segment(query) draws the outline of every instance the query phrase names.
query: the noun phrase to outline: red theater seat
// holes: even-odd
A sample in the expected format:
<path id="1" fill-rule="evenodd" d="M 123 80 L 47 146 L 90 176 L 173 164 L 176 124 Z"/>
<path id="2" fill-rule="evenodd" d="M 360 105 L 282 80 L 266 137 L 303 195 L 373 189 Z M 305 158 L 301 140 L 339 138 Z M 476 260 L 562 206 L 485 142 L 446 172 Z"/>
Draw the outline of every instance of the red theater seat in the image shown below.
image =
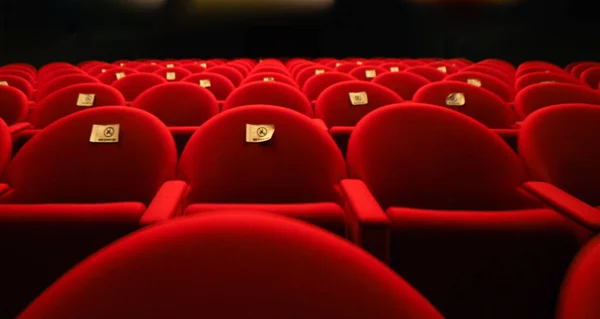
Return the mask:
<path id="1" fill-rule="evenodd" d="M 381 67 L 375 66 L 360 66 L 358 67 L 353 69 L 349 74 L 359 80 L 366 81 L 372 81 L 376 76 L 389 72 L 389 70 Z"/>
<path id="2" fill-rule="evenodd" d="M 82 74 L 68 74 L 66 75 L 60 76 L 46 82 L 42 85 L 38 86 L 38 88 L 35 94 L 35 98 L 38 102 L 42 100 L 47 96 L 61 89 L 68 87 L 72 85 L 86 83 L 101 83 L 97 79 L 88 75 Z"/>
<path id="3" fill-rule="evenodd" d="M 148 112 L 159 118 L 164 124 L 168 126 L 175 140 L 178 152 L 181 153 L 187 142 L 197 128 L 210 118 L 220 112 L 217 100 L 211 92 L 197 84 L 184 82 L 177 83 L 168 83 L 155 86 L 140 94 L 134 101 L 131 106 Z"/>
<path id="4" fill-rule="evenodd" d="M 495 134 L 480 123 L 464 115 L 444 108 L 410 103 L 381 107 L 365 116 L 357 125 L 350 139 L 347 157 L 350 176 L 358 179 L 342 181 L 342 188 L 350 203 L 355 202 L 355 210 L 368 209 L 373 214 L 389 218 L 391 230 L 390 238 L 391 266 L 427 298 L 448 318 L 512 318 L 516 319 L 551 318 L 564 271 L 580 246 L 580 235 L 590 236 L 588 232 L 553 210 L 545 208 L 541 201 L 526 193 L 521 187 L 528 177 L 517 155 Z M 381 207 L 373 206 L 375 200 Z"/>
<path id="5" fill-rule="evenodd" d="M 505 102 L 509 103 L 514 100 L 514 94 L 513 89 L 504 82 L 493 76 L 486 74 L 477 72 L 467 71 L 447 76 L 444 80 L 447 81 L 459 81 L 483 88 L 495 94 L 499 97 Z"/>
<path id="6" fill-rule="evenodd" d="M 335 72 L 335 69 L 327 67 L 320 65 L 313 65 L 303 69 L 296 75 L 295 79 L 299 87 L 303 87 L 304 83 L 312 77 L 316 76 L 316 75 L 328 72 Z"/>
<path id="7" fill-rule="evenodd" d="M 234 90 L 225 101 L 222 108 L 223 111 L 242 106 L 258 104 L 263 104 L 283 107 L 294 110 L 308 116 L 313 117 L 313 110 L 310 101 L 304 96 L 300 90 L 289 85 L 272 81 L 266 82 L 257 82 L 249 83 Z"/>
<path id="8" fill-rule="evenodd" d="M 219 66 L 211 67 L 206 70 L 205 72 L 212 73 L 214 73 L 222 75 L 229 79 L 231 82 L 235 87 L 239 86 L 242 81 L 244 77 L 243 76 L 239 71 L 234 68 L 230 66 L 222 65 Z"/>
<path id="9" fill-rule="evenodd" d="M 27 96 L 16 88 L 8 86 L 0 86 L 0 117 L 4 122 L 6 124 L 10 126 L 26 121 L 29 111 Z"/>
<path id="10" fill-rule="evenodd" d="M 541 182 L 533 183 L 532 187 L 541 191 L 541 196 L 550 203 L 555 205 L 572 218 L 592 229 L 600 232 L 599 213 L 596 207 L 600 206 L 600 195 L 597 191 L 600 186 L 600 171 L 598 165 L 600 158 L 600 151 L 595 147 L 600 128 L 600 106 L 596 105 L 576 104 L 562 104 L 545 108 L 535 112 L 526 118 L 521 129 L 521 134 L 519 138 L 519 152 L 533 177 Z"/>
<path id="11" fill-rule="evenodd" d="M 111 69 L 119 68 L 119 66 L 110 64 L 101 64 L 103 65 L 99 65 L 92 68 L 87 71 L 90 76 L 96 77 L 102 73 L 103 73 Z"/>
<path id="12" fill-rule="evenodd" d="M 144 64 L 135 68 L 138 72 L 153 73 L 160 70 L 164 69 L 163 65 L 162 67 L 161 65 L 148 63 L 149 64 Z"/>
<path id="13" fill-rule="evenodd" d="M 224 319 L 249 318 L 302 318 L 325 319 L 335 318 L 406 319 L 444 319 L 437 311 L 407 283 L 381 263 L 359 249 L 340 238 L 301 222 L 278 216 L 256 212 L 224 211 L 181 220 L 141 231 L 116 243 L 77 266 L 62 278 L 25 310 L 18 319 L 50 319 L 101 318 L 124 319 L 177 318 L 182 319 L 218 317 Z"/>
<path id="14" fill-rule="evenodd" d="M 404 100 L 408 101 L 412 100 L 414 93 L 420 88 L 430 83 L 428 79 L 419 75 L 407 72 L 387 72 L 376 77 L 372 82 L 386 87 L 390 89 L 400 96 Z"/>
<path id="15" fill-rule="evenodd" d="M 560 319 L 569 319 L 573 318 L 584 319 L 592 319 L 600 317 L 600 305 L 597 301 L 600 296 L 600 274 L 598 270 L 600 266 L 600 238 L 598 237 L 587 244 L 577 256 L 571 265 L 565 279 L 561 290 L 559 304 L 555 318 Z"/>
<path id="16" fill-rule="evenodd" d="M 137 73 L 138 71 L 134 69 L 122 67 L 111 69 L 105 72 L 98 75 L 97 78 L 100 82 L 109 85 L 122 78 L 131 74 Z"/>
<path id="17" fill-rule="evenodd" d="M 515 88 L 517 92 L 531 85 L 540 83 L 549 82 L 567 83 L 576 84 L 581 84 L 581 82 L 576 78 L 568 74 L 562 74 L 550 72 L 535 72 L 526 74 L 518 78 L 515 83 Z"/>
<path id="18" fill-rule="evenodd" d="M 140 73 L 131 74 L 118 80 L 113 82 L 111 86 L 121 92 L 127 102 L 131 102 L 138 96 L 146 90 L 157 85 L 167 83 L 167 80 L 163 78 L 158 75 L 154 74 L 139 72 Z"/>
<path id="19" fill-rule="evenodd" d="M 273 73 L 279 73 L 286 76 L 291 77 L 291 75 L 287 69 L 284 68 L 286 67 L 281 66 L 281 67 L 269 65 L 260 65 L 256 67 L 249 73 L 251 75 L 257 73 L 262 73 L 266 72 Z"/>
<path id="20" fill-rule="evenodd" d="M 415 67 L 410 67 L 405 70 L 404 72 L 406 72 L 413 73 L 428 79 L 431 82 L 435 82 L 442 81 L 446 76 L 446 74 L 440 71 L 435 68 L 427 66 L 413 66 Z"/>
<path id="21" fill-rule="evenodd" d="M 479 64 L 475 64 L 462 69 L 460 72 L 465 72 L 467 71 L 488 74 L 497 78 L 501 80 L 509 86 L 513 86 L 514 80 L 514 75 L 510 75 L 509 71 L 495 68 L 491 65 Z"/>
<path id="22" fill-rule="evenodd" d="M 586 70 L 592 67 L 595 67 L 600 66 L 600 62 L 582 62 L 577 65 L 573 67 L 570 74 L 579 79 L 582 73 Z"/>
<path id="23" fill-rule="evenodd" d="M 447 75 L 451 75 L 456 73 L 460 71 L 460 69 L 455 63 L 448 61 L 440 61 L 436 62 L 430 63 L 426 66 L 432 67 L 443 73 Z"/>
<path id="24" fill-rule="evenodd" d="M 518 92 L 515 98 L 515 110 L 522 119 L 535 111 L 548 106 L 569 103 L 580 103 L 600 105 L 600 93 L 585 86 L 563 83 L 542 83 L 529 86 Z"/>
<path id="25" fill-rule="evenodd" d="M 90 107 L 125 105 L 126 101 L 119 91 L 107 85 L 96 83 L 84 83 L 69 86 L 61 89 L 49 95 L 45 98 L 32 110 L 28 121 L 37 129 L 41 129 L 53 122 L 70 114 L 84 110 Z M 94 94 L 93 102 L 91 106 L 86 106 L 81 103 L 78 104 L 78 100 L 88 94 Z"/>
<path id="26" fill-rule="evenodd" d="M 4 85 L 5 84 L 11 87 L 13 87 L 19 90 L 23 93 L 24 93 L 27 98 L 27 99 L 31 99 L 33 92 L 33 86 L 26 80 L 22 78 L 16 76 L 8 75 L 0 75 L 0 82 L 3 82 L 0 85 Z"/>
<path id="27" fill-rule="evenodd" d="M 0 76 L 6 75 L 10 75 L 19 77 L 25 80 L 30 83 L 34 83 L 34 75 L 33 75 L 29 72 L 25 70 L 13 68 L 0 67 Z"/>
<path id="28" fill-rule="evenodd" d="M 442 106 L 456 111 L 475 119 L 489 128 L 499 129 L 512 128 L 513 126 L 515 117 L 510 108 L 502 99 L 495 94 L 485 89 L 464 82 L 452 81 L 443 81 L 429 84 L 424 86 L 415 93 L 412 101 L 415 102 Z"/>
<path id="29" fill-rule="evenodd" d="M 206 68 L 201 65 L 197 63 L 185 63 L 187 64 L 183 64 L 181 67 L 188 70 L 189 71 L 193 74 L 205 72 Z"/>
<path id="30" fill-rule="evenodd" d="M 307 80 L 302 88 L 305 95 L 312 101 L 316 101 L 319 96 L 325 89 L 334 84 L 345 81 L 352 81 L 357 80 L 353 77 L 345 73 L 339 72 L 327 72 L 325 73 L 319 74 L 312 77 Z"/>
<path id="31" fill-rule="evenodd" d="M 266 105 L 252 105 L 223 112 L 209 120 L 197 130 L 189 141 L 180 159 L 178 177 L 190 184 L 184 201 L 186 216 L 222 209 L 244 209 L 268 211 L 304 220 L 344 236 L 346 229 L 346 215 L 343 208 L 343 201 L 338 185 L 340 180 L 345 177 L 345 165 L 342 155 L 327 132 L 317 125 L 309 118 L 293 110 Z M 246 142 L 253 129 L 247 124 L 274 126 L 272 138 L 261 143 Z M 208 134 L 219 138 L 207 138 Z"/>
<path id="32" fill-rule="evenodd" d="M 173 82 L 175 82 L 180 81 L 186 77 L 192 74 L 191 72 L 186 69 L 178 67 L 174 67 L 170 68 L 163 68 L 155 71 L 152 73 L 160 76 L 168 81 Z"/>
<path id="33" fill-rule="evenodd" d="M 12 138 L 10 130 L 8 126 L 0 116 L 0 195 L 8 190 L 8 186 L 2 183 L 3 181 L 2 177 L 6 167 L 10 161 L 12 154 Z M 1 92 L 0 90 L 0 99 L 2 99 Z"/>
<path id="34" fill-rule="evenodd" d="M 216 97 L 218 101 L 222 102 L 234 91 L 235 87 L 231 81 L 226 77 L 216 73 L 204 72 L 200 74 L 193 74 L 183 79 L 182 78 L 182 82 L 187 82 L 197 84 L 202 86 L 210 91 Z"/>
<path id="35" fill-rule="evenodd" d="M 290 85 L 295 88 L 298 88 L 298 84 L 294 80 L 288 76 L 284 75 L 280 73 L 270 72 L 266 72 L 264 73 L 254 73 L 250 75 L 243 80 L 240 85 L 244 85 L 249 83 L 258 82 L 264 82 L 273 81 Z"/>
<path id="36" fill-rule="evenodd" d="M 591 67 L 587 69 L 581 74 L 580 79 L 582 83 L 584 83 L 594 90 L 598 89 L 598 87 L 600 83 L 600 66 L 595 66 L 597 67 Z"/>

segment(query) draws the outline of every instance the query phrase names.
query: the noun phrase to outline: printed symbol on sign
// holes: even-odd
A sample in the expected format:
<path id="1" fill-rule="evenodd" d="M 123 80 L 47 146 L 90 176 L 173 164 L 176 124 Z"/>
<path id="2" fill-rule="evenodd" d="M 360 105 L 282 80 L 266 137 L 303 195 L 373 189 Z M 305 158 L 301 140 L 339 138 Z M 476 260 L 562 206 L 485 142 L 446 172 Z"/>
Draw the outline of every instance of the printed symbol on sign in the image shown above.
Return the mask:
<path id="1" fill-rule="evenodd" d="M 105 137 L 112 137 L 114 134 L 114 129 L 115 128 L 109 127 L 105 129 L 103 133 Z"/>
<path id="2" fill-rule="evenodd" d="M 359 95 L 355 95 L 354 98 L 355 101 L 360 102 L 362 99 L 363 98 Z"/>
<path id="3" fill-rule="evenodd" d="M 84 102 L 87 103 L 91 103 L 92 101 L 92 96 L 88 95 L 87 95 L 83 97 Z"/>
<path id="4" fill-rule="evenodd" d="M 263 137 L 267 135 L 267 129 L 264 127 L 259 127 L 257 130 L 257 134 L 259 137 Z"/>

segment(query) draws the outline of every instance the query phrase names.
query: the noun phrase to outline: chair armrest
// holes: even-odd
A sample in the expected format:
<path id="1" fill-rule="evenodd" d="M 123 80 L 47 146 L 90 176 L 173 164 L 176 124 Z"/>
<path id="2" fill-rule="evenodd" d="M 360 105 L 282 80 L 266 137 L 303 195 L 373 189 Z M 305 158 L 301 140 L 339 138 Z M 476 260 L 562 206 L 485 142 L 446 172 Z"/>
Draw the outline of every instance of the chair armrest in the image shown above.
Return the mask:
<path id="1" fill-rule="evenodd" d="M 32 126 L 30 123 L 26 122 L 20 122 L 9 126 L 9 130 L 12 136 L 18 133 L 27 129 L 32 128 Z"/>
<path id="2" fill-rule="evenodd" d="M 326 131 L 326 133 L 329 129 L 328 128 L 322 119 L 314 118 L 316 119 L 312 119 L 316 126 Z"/>
<path id="3" fill-rule="evenodd" d="M 366 185 L 363 181 L 355 179 L 345 179 L 340 182 L 341 189 L 346 201 L 346 207 L 349 212 L 350 229 L 352 237 L 356 243 L 358 245 L 378 258 L 385 262 L 389 262 L 389 253 L 390 223 L 388 217 L 368 189 Z"/>
<path id="4" fill-rule="evenodd" d="M 140 220 L 140 225 L 145 226 L 154 223 L 167 220 L 181 214 L 181 206 L 183 197 L 187 188 L 187 183 L 183 181 L 175 181 L 168 181 L 163 184 L 144 213 Z"/>
<path id="5" fill-rule="evenodd" d="M 589 205 L 582 201 L 551 184 L 543 182 L 527 182 L 523 185 L 525 189 L 545 202 L 549 205 L 573 220 L 587 228 L 596 231 L 600 231 L 600 210 L 594 207 Z"/>

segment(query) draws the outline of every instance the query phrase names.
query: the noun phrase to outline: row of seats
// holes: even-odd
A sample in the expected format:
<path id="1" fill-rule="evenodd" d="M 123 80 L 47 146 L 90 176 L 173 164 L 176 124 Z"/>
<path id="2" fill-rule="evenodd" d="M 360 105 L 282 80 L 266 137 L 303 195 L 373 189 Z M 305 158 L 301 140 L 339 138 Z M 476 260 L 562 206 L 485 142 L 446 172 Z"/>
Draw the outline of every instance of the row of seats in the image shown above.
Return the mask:
<path id="1" fill-rule="evenodd" d="M 115 239 L 143 226 L 170 219 L 228 209 L 260 210 L 303 220 L 345 237 L 387 263 L 449 318 L 549 318 L 553 313 L 562 277 L 576 252 L 598 231 L 598 151 L 593 146 L 600 132 L 600 107 L 591 105 L 572 104 L 548 107 L 534 113 L 523 122 L 518 146 L 521 159 L 494 132 L 476 120 L 449 109 L 416 103 L 401 103 L 378 108 L 359 120 L 350 138 L 346 162 L 329 134 L 304 114 L 280 106 L 258 105 L 235 108 L 218 114 L 196 129 L 179 160 L 170 131 L 155 115 L 134 108 L 112 107 L 92 108 L 66 116 L 42 129 L 10 160 L 10 134 L 4 124 L 2 159 L 7 163 L 6 184 L 0 187 L 0 242 L 11 243 L 11 247 L 5 247 L 0 274 L 5 290 L 0 289 L 0 300 L 29 299 L 76 262 Z M 46 271 L 35 273 L 38 264 L 29 259 L 43 260 Z"/>
<path id="2" fill-rule="evenodd" d="M 106 318 L 121 319 L 218 317 L 223 319 L 246 318 L 371 318 L 440 319 L 444 318 L 422 295 L 396 274 L 367 254 L 335 236 L 294 220 L 256 212 L 220 211 L 195 218 L 186 218 L 141 231 L 110 246 L 73 269 L 48 289 L 20 315 L 17 319 L 53 319 Z M 594 319 L 600 317 L 598 264 L 600 260 L 600 237 L 588 245 L 571 266 L 560 293 L 560 299 L 555 319 Z"/>
<path id="3" fill-rule="evenodd" d="M 556 82 L 580 85 L 594 90 L 598 88 L 600 64 L 593 62 L 581 62 L 571 65 L 565 70 L 548 62 L 538 61 L 525 62 L 516 69 L 505 61 L 490 59 L 476 63 L 463 59 L 440 60 L 433 62 L 403 59 L 348 59 L 344 60 L 320 59 L 313 61 L 302 59 L 291 59 L 284 63 L 275 59 L 262 60 L 258 63 L 249 59 L 239 59 L 228 62 L 220 59 L 205 61 L 191 59 L 176 61 L 147 60 L 143 61 L 117 61 L 111 64 L 98 61 L 85 61 L 77 66 L 62 62 L 48 64 L 37 71 L 27 64 L 12 64 L 0 68 L 0 82 L 19 88 L 30 100 L 39 101 L 59 88 L 78 83 L 102 83 L 114 86 L 121 91 L 128 101 L 133 101 L 137 95 L 152 86 L 169 81 L 184 81 L 202 85 L 212 91 L 219 100 L 224 100 L 235 87 L 256 81 L 275 81 L 288 84 L 301 90 L 310 100 L 315 100 L 323 89 L 332 84 L 346 80 L 356 80 L 371 81 L 391 88 L 402 87 L 398 93 L 406 100 L 410 100 L 417 89 L 428 83 L 443 81 L 461 81 L 490 90 L 507 103 L 512 102 L 516 93 L 533 84 L 544 82 Z"/>

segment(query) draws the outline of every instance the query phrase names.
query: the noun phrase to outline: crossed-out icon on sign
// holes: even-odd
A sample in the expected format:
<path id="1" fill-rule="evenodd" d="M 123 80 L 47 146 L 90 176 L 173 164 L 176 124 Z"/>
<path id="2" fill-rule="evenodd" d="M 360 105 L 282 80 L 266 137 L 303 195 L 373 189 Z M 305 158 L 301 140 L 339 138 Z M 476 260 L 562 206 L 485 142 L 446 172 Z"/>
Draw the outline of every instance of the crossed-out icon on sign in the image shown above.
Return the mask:
<path id="1" fill-rule="evenodd" d="M 264 127 L 259 127 L 257 130 L 257 134 L 259 137 L 263 137 L 267 135 L 267 129 Z"/>
<path id="2" fill-rule="evenodd" d="M 114 129 L 113 127 L 109 127 L 105 129 L 103 133 L 105 137 L 112 137 L 114 134 Z"/>

